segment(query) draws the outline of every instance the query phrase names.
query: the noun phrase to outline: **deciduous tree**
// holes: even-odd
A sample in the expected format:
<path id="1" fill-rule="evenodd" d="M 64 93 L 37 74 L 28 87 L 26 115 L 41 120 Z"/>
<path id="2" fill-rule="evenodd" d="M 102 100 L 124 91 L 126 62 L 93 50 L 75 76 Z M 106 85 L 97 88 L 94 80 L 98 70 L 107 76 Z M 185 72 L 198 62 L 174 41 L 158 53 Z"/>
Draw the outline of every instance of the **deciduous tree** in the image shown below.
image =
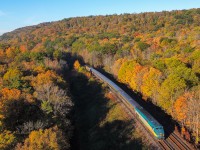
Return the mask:
<path id="1" fill-rule="evenodd" d="M 29 136 L 25 141 L 23 145 L 22 144 L 18 144 L 16 148 L 16 150 L 51 150 L 66 150 L 70 148 L 69 141 L 69 139 L 66 139 L 63 135 L 63 133 L 57 128 L 59 127 L 54 127 L 52 128 L 51 128 L 43 130 L 40 129 L 39 131 L 32 131 Z"/>

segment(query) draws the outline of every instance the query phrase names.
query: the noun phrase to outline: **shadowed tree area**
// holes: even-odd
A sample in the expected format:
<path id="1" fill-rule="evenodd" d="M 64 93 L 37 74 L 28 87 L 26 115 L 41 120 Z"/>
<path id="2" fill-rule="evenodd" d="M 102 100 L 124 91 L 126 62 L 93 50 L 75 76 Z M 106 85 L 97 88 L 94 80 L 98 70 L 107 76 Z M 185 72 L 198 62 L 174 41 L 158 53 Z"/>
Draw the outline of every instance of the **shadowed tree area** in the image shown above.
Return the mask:
<path id="1" fill-rule="evenodd" d="M 200 29 L 199 25 L 200 21 L 200 8 L 195 9 L 155 12 L 149 12 L 137 14 L 129 14 L 98 16 L 80 17 L 70 18 L 55 22 L 43 23 L 35 26 L 31 26 L 18 29 L 0 36 L 0 149 L 11 149 L 15 147 L 17 143 L 26 144 L 23 146 L 18 146 L 20 150 L 22 147 L 26 148 L 33 134 L 35 139 L 42 134 L 46 135 L 48 134 L 59 136 L 60 130 L 56 130 L 56 126 L 68 135 L 64 139 L 69 142 L 71 139 L 73 128 L 70 123 L 72 102 L 68 92 L 68 83 L 70 83 L 76 105 L 74 111 L 74 117 L 76 128 L 76 133 L 80 133 L 75 141 L 79 141 L 78 147 L 85 149 L 127 149 L 123 147 L 133 144 L 136 147 L 142 148 L 144 144 L 136 144 L 141 142 L 136 129 L 135 131 L 128 119 L 120 118 L 124 115 L 118 104 L 105 96 L 106 90 L 96 83 L 92 79 L 88 80 L 74 73 L 75 77 L 64 80 L 63 77 L 71 76 L 67 73 L 63 74 L 66 70 L 70 71 L 76 58 L 79 59 L 81 63 L 76 62 L 73 67 L 81 72 L 80 64 L 87 64 L 96 68 L 101 68 L 106 72 L 112 75 L 113 79 L 122 85 L 127 93 L 136 98 L 139 103 L 166 128 L 170 128 L 171 132 L 175 129 L 188 141 L 192 143 L 199 148 L 200 144 L 200 73 Z M 124 131 L 130 125 L 130 133 L 125 134 Z M 123 130 L 113 130 L 116 128 L 121 127 L 123 124 Z M 115 148 L 113 142 L 118 143 L 118 148 Z M 36 141 L 39 148 L 42 141 Z M 114 137 L 114 133 L 121 136 Z M 39 131 L 36 133 L 32 132 L 35 130 Z M 116 125 L 116 121 L 121 122 Z M 61 143 L 61 149 L 64 149 Z M 110 148 L 109 144 L 113 146 Z"/>
<path id="2" fill-rule="evenodd" d="M 75 107 L 74 108 L 74 114 L 75 136 L 72 145 L 72 149 L 93 150 L 111 150 L 115 149 L 116 150 L 121 149 L 125 150 L 134 149 L 146 149 L 147 147 L 142 141 L 138 134 L 135 130 L 133 126 L 133 122 L 125 118 L 126 116 L 118 102 L 111 100 L 105 96 L 106 90 L 105 86 L 97 82 L 92 78 L 88 79 L 85 75 L 79 73 L 72 78 L 71 83 L 71 92 L 74 98 Z"/>

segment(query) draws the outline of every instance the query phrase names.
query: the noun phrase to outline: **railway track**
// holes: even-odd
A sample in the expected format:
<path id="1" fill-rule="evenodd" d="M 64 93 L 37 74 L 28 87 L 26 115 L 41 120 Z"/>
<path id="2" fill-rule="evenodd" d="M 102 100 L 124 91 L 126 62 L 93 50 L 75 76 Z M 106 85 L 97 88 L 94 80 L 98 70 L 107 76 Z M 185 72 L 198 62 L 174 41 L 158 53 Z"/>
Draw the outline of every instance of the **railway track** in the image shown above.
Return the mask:
<path id="1" fill-rule="evenodd" d="M 170 140 L 172 144 L 173 143 L 175 146 L 176 147 L 178 148 L 176 149 L 185 150 L 190 150 L 195 148 L 192 147 L 188 144 L 174 132 L 170 134 L 170 136 L 165 140 Z"/>
<path id="2" fill-rule="evenodd" d="M 166 150 L 173 150 L 173 147 L 170 145 L 172 144 L 170 144 L 165 140 L 161 141 L 158 141 L 160 148 Z"/>
<path id="3" fill-rule="evenodd" d="M 150 145 L 156 149 L 159 147 L 154 137 L 150 134 L 148 134 L 148 130 L 143 126 L 142 122 L 138 120 L 136 116 L 132 109 L 128 108 L 126 103 L 123 103 L 125 102 L 114 93 L 116 92 L 111 89 L 111 92 L 115 94 L 114 95 L 117 101 L 119 102 L 126 112 L 128 115 L 130 120 L 131 119 L 135 120 L 137 119 L 137 123 L 136 121 L 133 125 L 136 127 L 134 128 L 139 128 L 140 131 L 143 132 L 143 133 L 148 139 L 148 143 L 149 141 Z M 154 145 L 158 146 L 157 148 L 156 146 L 155 148 Z M 152 139 L 153 137 L 153 141 Z"/>
<path id="4" fill-rule="evenodd" d="M 190 146 L 189 146 L 184 142 L 176 135 L 174 134 L 176 133 L 172 133 L 168 138 L 162 141 L 158 141 L 158 142 L 160 145 L 162 149 L 171 150 L 190 150 L 195 149 L 193 148 Z"/>
<path id="5" fill-rule="evenodd" d="M 148 138 L 150 143 L 154 144 L 152 145 L 156 145 L 159 147 L 156 149 L 171 150 L 195 150 L 195 148 L 194 148 L 185 141 L 178 135 L 174 132 L 169 135 L 165 140 L 158 140 L 151 134 L 150 134 L 148 130 L 139 119 L 138 119 L 133 110 L 133 108 L 130 108 L 130 104 L 129 106 L 128 103 L 117 95 L 116 91 L 112 89 L 112 87 L 108 86 L 110 85 L 106 83 L 108 87 L 109 87 L 111 92 L 115 95 L 117 101 L 121 103 L 123 106 L 128 115 L 132 118 L 134 117 L 134 121 L 136 117 L 137 122 L 135 123 L 139 123 L 140 129 Z M 98 80 L 102 81 L 101 79 Z M 98 79 L 97 76 L 96 78 Z M 166 130 L 165 132 L 167 132 Z"/>
<path id="6" fill-rule="evenodd" d="M 158 147 L 164 150 L 193 150 L 195 149 L 184 142 L 178 135 L 177 136 L 175 132 L 171 133 L 169 137 L 167 139 L 160 141 L 158 141 L 155 137 L 150 134 L 148 135 L 155 141 L 152 143 L 157 143 L 155 144 L 159 146 Z M 126 102 L 119 97 L 115 94 L 115 95 L 117 98 L 119 102 L 121 102 L 126 110 L 127 113 L 132 117 L 137 118 L 135 114 L 134 113 L 131 108 L 128 107 L 130 106 L 127 106 Z M 141 124 L 139 125 L 143 127 L 141 128 L 145 128 L 140 130 L 147 132 L 148 132 L 148 128 L 147 130 L 146 127 L 140 122 L 141 121 L 137 119 L 137 121 Z M 112 92 L 115 92 L 113 89 Z"/>

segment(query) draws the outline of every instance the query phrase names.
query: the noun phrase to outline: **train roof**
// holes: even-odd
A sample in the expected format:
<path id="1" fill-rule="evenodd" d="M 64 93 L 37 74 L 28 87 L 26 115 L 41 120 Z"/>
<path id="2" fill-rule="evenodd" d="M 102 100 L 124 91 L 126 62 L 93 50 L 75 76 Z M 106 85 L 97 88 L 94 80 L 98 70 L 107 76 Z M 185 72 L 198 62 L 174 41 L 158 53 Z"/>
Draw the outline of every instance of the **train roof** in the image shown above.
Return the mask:
<path id="1" fill-rule="evenodd" d="M 149 124 L 150 126 L 154 128 L 157 127 L 161 127 L 162 125 L 148 113 L 144 108 L 140 106 L 141 107 L 137 107 L 136 110 Z"/>
<path id="2" fill-rule="evenodd" d="M 128 102 L 134 106 L 132 107 L 139 107 L 140 105 L 134 100 L 125 92 L 116 84 L 105 76 L 94 69 L 92 67 L 91 70 L 97 74 L 99 75 L 97 76 L 99 76 L 111 86 L 118 92 L 127 100 L 130 101 Z"/>
<path id="3" fill-rule="evenodd" d="M 110 85 L 114 88 L 115 88 L 116 91 L 123 90 L 112 81 L 102 74 L 96 70 L 92 68 L 90 69 L 97 74 L 99 75 L 97 76 L 99 76 Z"/>
<path id="4" fill-rule="evenodd" d="M 94 72 L 101 78 L 111 86 L 125 98 L 135 109 L 150 125 L 151 126 L 154 128 L 155 127 L 161 127 L 162 125 L 155 119 L 142 107 L 133 99 L 124 91 L 116 84 L 105 76 L 98 71 L 94 69 L 92 67 L 90 68 L 92 72 Z"/>
<path id="5" fill-rule="evenodd" d="M 134 108 L 139 107 L 141 106 L 134 100 L 125 92 L 122 90 L 118 92 L 121 94 L 127 101 L 128 99 L 128 101 Z"/>

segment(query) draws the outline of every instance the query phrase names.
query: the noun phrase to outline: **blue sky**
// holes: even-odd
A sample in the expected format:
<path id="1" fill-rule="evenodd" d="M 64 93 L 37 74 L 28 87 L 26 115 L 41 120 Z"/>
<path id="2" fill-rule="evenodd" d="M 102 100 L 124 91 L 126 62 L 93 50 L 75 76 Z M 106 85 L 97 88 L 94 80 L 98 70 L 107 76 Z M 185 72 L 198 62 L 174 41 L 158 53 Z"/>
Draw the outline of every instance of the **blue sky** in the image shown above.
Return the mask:
<path id="1" fill-rule="evenodd" d="M 0 0 L 0 35 L 6 32 L 11 31 L 17 28 L 26 26 L 30 25 L 34 25 L 43 22 L 56 21 L 65 18 L 80 16 L 99 15 L 113 14 L 130 13 L 134 13 L 154 11 L 171 10 L 183 9 L 198 8 L 200 7 L 200 0 L 141 0 Z"/>

